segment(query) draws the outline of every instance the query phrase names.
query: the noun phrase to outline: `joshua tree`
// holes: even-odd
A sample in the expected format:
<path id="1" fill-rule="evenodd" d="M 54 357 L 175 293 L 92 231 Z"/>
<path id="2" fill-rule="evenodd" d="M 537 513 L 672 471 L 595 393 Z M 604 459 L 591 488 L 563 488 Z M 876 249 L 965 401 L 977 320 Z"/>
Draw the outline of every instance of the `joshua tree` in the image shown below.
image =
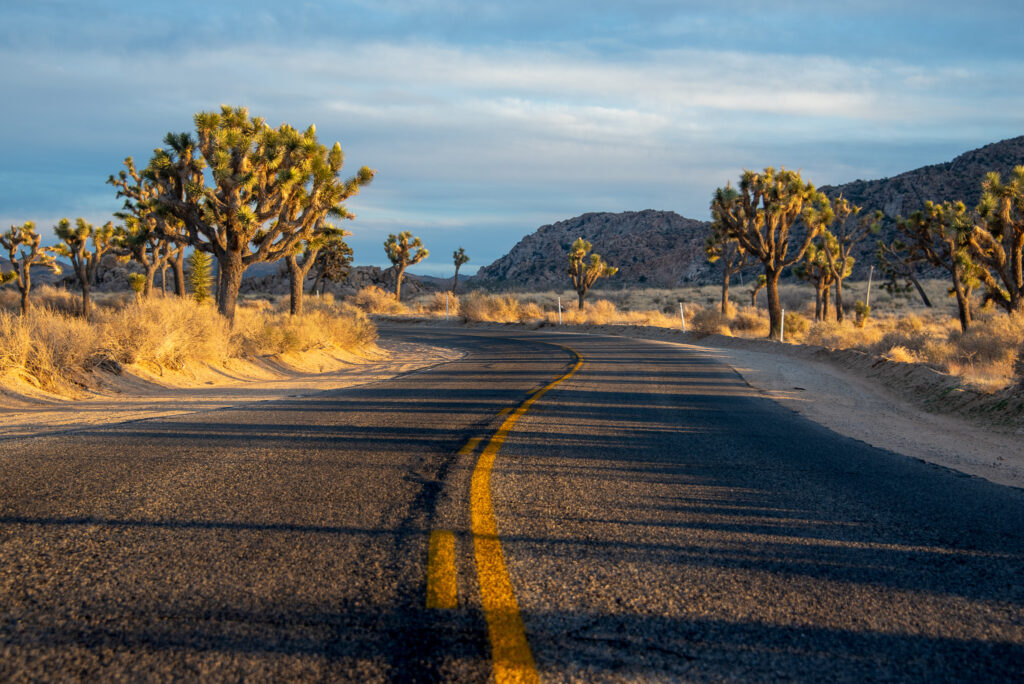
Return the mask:
<path id="1" fill-rule="evenodd" d="M 710 235 L 705 239 L 704 248 L 705 254 L 709 262 L 713 263 L 717 262 L 721 265 L 722 273 L 721 314 L 724 316 L 728 315 L 729 289 L 731 276 L 740 271 L 747 265 L 747 255 L 736 239 L 730 236 L 723 223 L 716 219 L 712 222 Z"/>
<path id="2" fill-rule="evenodd" d="M 842 323 L 844 319 L 843 289 L 843 280 L 851 274 L 854 262 L 852 255 L 853 248 L 869 234 L 876 234 L 880 231 L 881 221 L 884 215 L 880 210 L 869 216 L 859 216 L 862 207 L 852 205 L 841 196 L 831 203 L 837 221 L 830 231 L 836 242 L 836 249 L 825 252 L 834 286 L 837 322 Z"/>
<path id="3" fill-rule="evenodd" d="M 583 310 L 585 296 L 590 287 L 600 278 L 613 276 L 619 269 L 605 263 L 599 255 L 591 252 L 592 244 L 578 237 L 570 248 L 568 253 L 569 263 L 568 274 L 578 295 L 578 309 Z"/>
<path id="4" fill-rule="evenodd" d="M 990 296 L 995 302 L 1008 311 L 1024 311 L 1024 166 L 1016 166 L 1005 184 L 998 173 L 989 173 L 983 182 L 983 193 L 969 241 L 971 254 L 983 268 L 979 274 L 986 284 Z"/>
<path id="5" fill-rule="evenodd" d="M 194 250 L 189 257 L 190 271 L 190 284 L 192 288 L 192 296 L 197 303 L 202 303 L 210 298 L 211 274 L 211 264 L 212 260 L 210 254 L 198 250 Z"/>
<path id="6" fill-rule="evenodd" d="M 457 250 L 453 252 L 453 258 L 455 269 L 453 284 L 451 292 L 455 294 L 457 290 L 458 276 L 461 265 L 467 263 L 470 259 L 461 245 Z"/>
<path id="7" fill-rule="evenodd" d="M 750 290 L 751 296 L 751 306 L 756 308 L 757 304 L 757 294 L 766 286 L 766 277 L 764 274 L 760 274 L 751 284 Z"/>
<path id="8" fill-rule="evenodd" d="M 428 250 L 423 247 L 422 240 L 418 237 L 412 238 L 411 232 L 405 230 L 397 235 L 390 234 L 384 245 L 387 256 L 395 268 L 396 275 L 395 296 L 396 301 L 400 301 L 400 293 L 402 280 L 407 267 L 419 263 L 429 255 Z M 415 253 L 410 253 L 411 249 L 416 249 Z"/>
<path id="9" fill-rule="evenodd" d="M 909 240 L 906 259 L 911 262 L 923 261 L 947 271 L 951 275 L 952 291 L 957 300 L 961 330 L 966 331 L 972 322 L 970 296 L 982 269 L 971 261 L 969 243 L 973 227 L 962 202 L 935 204 L 928 200 L 922 210 L 905 219 L 900 216 L 897 220 L 897 227 Z"/>
<path id="10" fill-rule="evenodd" d="M 778 288 L 779 278 L 783 270 L 799 261 L 819 231 L 831 223 L 833 216 L 829 200 L 810 183 L 805 183 L 798 172 L 768 167 L 762 172 L 746 171 L 741 175 L 738 192 L 729 185 L 716 190 L 711 203 L 712 216 L 721 223 L 730 236 L 735 238 L 743 249 L 762 262 L 765 271 L 770 327 L 769 338 L 778 340 L 781 334 L 782 316 Z M 791 229 L 799 218 L 807 228 L 802 238 L 791 235 Z"/>
<path id="11" fill-rule="evenodd" d="M 887 276 L 890 281 L 884 286 L 891 293 L 895 292 L 898 288 L 896 281 L 901 278 L 905 279 L 907 283 L 903 290 L 908 291 L 911 286 L 915 287 L 925 306 L 929 308 L 933 306 L 916 275 L 915 268 L 915 261 L 910 259 L 909 251 L 906 244 L 896 238 L 891 244 L 880 240 L 877 244 L 876 259 L 883 274 Z"/>
<path id="12" fill-rule="evenodd" d="M 822 321 L 827 320 L 829 311 L 829 289 L 833 281 L 832 270 L 830 266 L 830 261 L 835 260 L 838 249 L 838 244 L 835 238 L 827 231 L 823 231 L 808 248 L 802 261 L 793 267 L 793 274 L 802 280 L 809 281 L 815 288 L 816 294 L 815 321 Z"/>
<path id="13" fill-rule="evenodd" d="M 96 270 L 104 253 L 108 251 L 115 232 L 113 224 L 109 222 L 98 228 L 78 217 L 73 228 L 67 218 L 62 218 L 54 229 L 55 234 L 64 242 L 54 248 L 55 253 L 70 259 L 82 291 L 82 315 L 88 317 L 91 307 L 90 290 L 95 277 Z M 92 251 L 86 249 L 90 237 L 92 241 Z"/>
<path id="14" fill-rule="evenodd" d="M 124 226 L 116 228 L 111 250 L 122 257 L 135 260 L 142 266 L 146 279 L 143 296 L 148 298 L 152 292 L 156 271 L 162 271 L 161 288 L 165 290 L 164 274 L 169 263 L 174 264 L 175 289 L 178 296 L 184 296 L 183 260 L 184 256 L 184 234 L 182 222 L 162 209 L 156 201 L 160 188 L 137 171 L 133 158 L 129 157 L 124 160 L 125 169 L 108 177 L 107 183 L 119 189 L 116 196 L 126 198 L 122 210 L 114 215 L 124 221 Z"/>
<path id="15" fill-rule="evenodd" d="M 290 278 L 290 315 L 301 315 L 303 310 L 303 287 L 306 276 L 313 267 L 320 251 L 332 240 L 341 239 L 352 234 L 328 224 L 316 232 L 313 237 L 296 246 L 296 251 L 286 256 L 286 262 Z"/>
<path id="16" fill-rule="evenodd" d="M 50 268 L 55 274 L 61 273 L 61 269 L 49 249 L 40 247 L 41 237 L 35 230 L 35 223 L 30 221 L 20 226 L 13 226 L 6 232 L 0 235 L 0 245 L 7 251 L 13 270 L 5 273 L 0 271 L 0 284 L 15 281 L 21 294 L 21 310 L 23 316 L 27 313 L 29 292 L 31 288 L 31 269 L 33 265 Z"/>
<path id="17" fill-rule="evenodd" d="M 232 321 L 244 269 L 255 263 L 275 261 L 294 253 L 297 245 L 313 237 L 328 215 L 344 215 L 343 202 L 372 180 L 375 171 L 363 166 L 355 176 L 344 181 L 339 178 L 344 159 L 339 143 L 329 149 L 318 142 L 314 125 L 301 132 L 286 124 L 272 129 L 259 117 L 249 117 L 246 108 L 222 107 L 220 112 L 202 112 L 195 115 L 196 139 L 186 133 L 165 136 L 166 149 L 157 150 L 142 176 L 159 188 L 154 202 L 161 213 L 173 215 L 184 224 L 184 237 L 166 236 L 214 255 L 218 262 L 218 311 Z"/>
<path id="18" fill-rule="evenodd" d="M 336 283 L 345 280 L 349 274 L 353 257 L 353 250 L 345 241 L 341 235 L 330 239 L 319 251 L 314 261 L 314 269 L 317 274 L 310 288 L 310 294 L 315 293 L 318 286 L 323 290 L 323 282 L 329 280 Z"/>

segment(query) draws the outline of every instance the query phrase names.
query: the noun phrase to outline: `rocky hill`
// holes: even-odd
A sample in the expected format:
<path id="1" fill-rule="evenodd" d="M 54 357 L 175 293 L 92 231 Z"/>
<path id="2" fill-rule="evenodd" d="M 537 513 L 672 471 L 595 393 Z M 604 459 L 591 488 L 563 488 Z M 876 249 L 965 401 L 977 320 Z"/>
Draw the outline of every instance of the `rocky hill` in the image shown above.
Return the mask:
<path id="1" fill-rule="evenodd" d="M 609 213 L 590 213 L 541 227 L 515 245 L 509 253 L 482 269 L 468 282 L 472 285 L 532 290 L 567 287 L 566 254 L 569 246 L 578 236 L 590 241 L 607 262 L 621 269 L 610 281 L 602 281 L 604 287 L 669 287 L 690 283 L 717 282 L 717 268 L 705 261 L 703 243 L 709 223 L 685 218 L 671 211 L 646 210 L 637 212 Z M 922 207 L 925 201 L 963 200 L 970 207 L 978 202 L 984 175 L 993 170 L 1005 175 L 1015 166 L 1024 164 L 1024 140 L 1024 136 L 991 144 L 963 154 L 948 162 L 924 167 L 889 178 L 868 181 L 860 180 L 845 184 L 820 188 L 830 197 L 842 195 L 867 212 L 882 210 L 888 217 L 879 238 L 891 239 L 895 234 L 894 216 L 909 214 Z M 876 237 L 871 237 L 859 245 L 854 278 L 866 277 L 868 269 L 875 261 Z"/>
<path id="2" fill-rule="evenodd" d="M 542 227 L 516 244 L 508 254 L 480 270 L 472 280 L 473 285 L 497 286 L 530 290 L 562 289 L 568 286 L 566 252 L 578 236 L 592 243 L 594 251 L 620 270 L 615 276 L 601 284 L 608 287 L 622 286 L 670 287 L 681 284 L 713 278 L 713 269 L 703 256 L 703 241 L 709 225 L 705 222 L 689 219 L 670 211 L 645 210 L 636 212 L 610 213 L 589 213 Z"/>
<path id="3" fill-rule="evenodd" d="M 1024 164 L 1024 135 L 988 145 L 965 153 L 948 162 L 922 167 L 893 177 L 867 181 L 859 180 L 836 186 L 824 186 L 819 188 L 833 199 L 841 195 L 866 212 L 883 211 L 886 215 L 880 238 L 890 240 L 897 235 L 894 218 L 898 216 L 906 216 L 922 208 L 926 201 L 963 201 L 971 209 L 980 199 L 982 181 L 988 172 L 995 171 L 1005 176 L 1016 166 Z M 855 255 L 857 261 L 854 272 L 854 278 L 866 277 L 869 266 L 874 264 L 876 237 L 863 241 Z"/>

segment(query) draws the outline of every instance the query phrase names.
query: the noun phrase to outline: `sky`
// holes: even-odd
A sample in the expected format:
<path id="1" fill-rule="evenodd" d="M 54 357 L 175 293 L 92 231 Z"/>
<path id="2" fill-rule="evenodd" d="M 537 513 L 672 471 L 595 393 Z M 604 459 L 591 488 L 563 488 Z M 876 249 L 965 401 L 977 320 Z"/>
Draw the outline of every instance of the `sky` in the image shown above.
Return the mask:
<path id="1" fill-rule="evenodd" d="M 388 233 L 409 230 L 422 238 L 432 255 L 413 270 L 444 277 L 452 273 L 451 251 L 463 245 L 471 258 L 462 273 L 490 263 L 541 225 L 593 211 L 673 210 L 691 218 L 707 219 L 711 193 L 747 168 L 793 167 L 818 186 L 895 175 L 1024 132 L 1024 2 L 813 1 L 588 1 L 356 0 L 349 2 L 145 2 L 0 0 L 0 227 L 34 220 L 47 240 L 63 215 L 105 223 L 121 204 L 106 178 L 130 155 L 143 165 L 168 132 L 192 131 L 195 112 L 242 105 L 274 126 L 286 122 L 300 129 L 315 124 L 322 143 L 341 142 L 349 175 L 365 164 L 378 172 L 373 184 L 346 204 L 357 218 L 346 223 L 357 264 L 387 264 L 382 244 Z"/>

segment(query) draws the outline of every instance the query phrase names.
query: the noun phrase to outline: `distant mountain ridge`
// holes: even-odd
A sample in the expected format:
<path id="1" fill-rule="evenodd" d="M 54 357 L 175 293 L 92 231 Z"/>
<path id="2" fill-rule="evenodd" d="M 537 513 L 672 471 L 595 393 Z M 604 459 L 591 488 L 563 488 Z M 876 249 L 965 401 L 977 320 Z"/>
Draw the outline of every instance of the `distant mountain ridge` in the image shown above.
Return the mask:
<path id="1" fill-rule="evenodd" d="M 709 227 L 709 222 L 686 218 L 673 211 L 648 210 L 617 213 L 588 213 L 541 227 L 518 242 L 507 254 L 481 269 L 467 284 L 522 290 L 564 288 L 568 286 L 566 254 L 569 246 L 578 236 L 590 241 L 596 251 L 611 265 L 619 267 L 619 273 L 601 284 L 608 287 L 671 287 L 692 283 L 710 283 L 718 281 L 718 268 L 705 260 L 703 242 Z M 995 171 L 1005 176 L 1016 166 L 1024 164 L 1024 135 L 990 144 L 960 155 L 948 162 L 926 166 L 888 178 L 820 187 L 831 199 L 842 195 L 867 213 L 881 209 L 887 216 L 880 234 L 864 240 L 855 253 L 854 278 L 865 278 L 874 261 L 877 239 L 892 239 L 896 232 L 894 218 L 898 215 L 906 216 L 922 207 L 927 199 L 937 202 L 962 200 L 972 208 L 980 198 L 982 180 L 988 172 Z"/>
<path id="2" fill-rule="evenodd" d="M 564 288 L 568 284 L 566 255 L 569 247 L 578 236 L 593 244 L 593 251 L 603 256 L 610 264 L 619 268 L 618 274 L 602 284 L 608 286 L 623 285 L 655 287 L 671 287 L 684 282 L 699 281 L 711 276 L 712 267 L 703 256 L 703 243 L 709 223 L 686 218 L 673 211 L 648 210 L 617 213 L 589 213 L 541 227 L 518 242 L 507 255 L 480 269 L 472 279 L 473 284 L 493 284 L 516 289 L 541 289 Z"/>

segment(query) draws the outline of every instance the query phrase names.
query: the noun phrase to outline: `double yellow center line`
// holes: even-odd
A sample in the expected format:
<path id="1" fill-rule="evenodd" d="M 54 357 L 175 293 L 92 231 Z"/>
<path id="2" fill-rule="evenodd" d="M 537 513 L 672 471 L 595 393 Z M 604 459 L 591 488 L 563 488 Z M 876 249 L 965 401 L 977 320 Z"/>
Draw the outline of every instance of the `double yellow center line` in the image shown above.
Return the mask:
<path id="1" fill-rule="evenodd" d="M 472 474 L 470 498 L 471 524 L 478 581 L 491 645 L 494 679 L 499 684 L 507 682 L 539 682 L 538 677 L 500 543 L 491 497 L 490 476 L 497 454 L 517 421 L 547 392 L 576 373 L 583 364 L 583 357 L 573 349 L 561 347 L 575 356 L 575 363 L 569 371 L 534 393 L 508 415 L 494 435 L 487 442 Z"/>

